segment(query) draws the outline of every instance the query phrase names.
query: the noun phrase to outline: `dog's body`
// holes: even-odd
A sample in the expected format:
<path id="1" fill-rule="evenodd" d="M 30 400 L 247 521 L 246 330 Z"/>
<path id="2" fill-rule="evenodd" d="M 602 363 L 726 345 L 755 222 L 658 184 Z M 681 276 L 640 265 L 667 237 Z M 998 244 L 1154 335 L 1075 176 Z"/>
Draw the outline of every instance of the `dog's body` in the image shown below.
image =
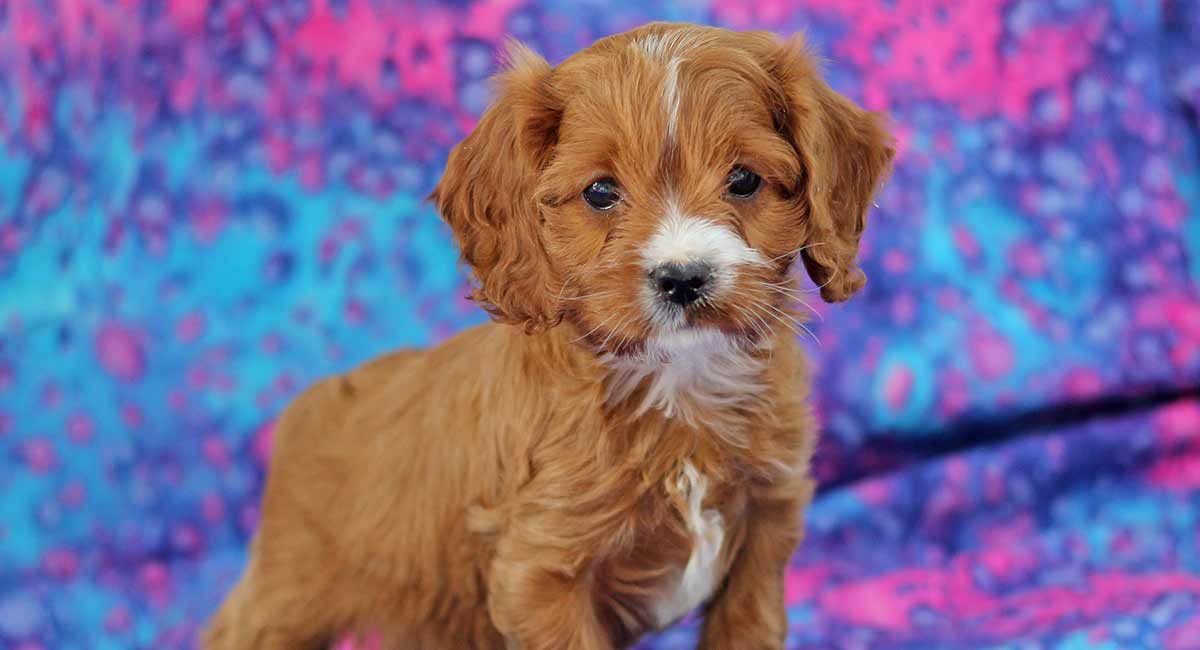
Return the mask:
<path id="1" fill-rule="evenodd" d="M 806 405 L 808 372 L 783 310 L 792 260 L 802 258 L 828 301 L 845 299 L 864 282 L 852 264 L 865 210 L 892 153 L 877 117 L 856 109 L 819 82 L 803 51 L 765 36 L 673 25 L 653 25 L 600 42 L 556 69 L 518 49 L 500 100 L 453 155 L 434 197 L 480 282 L 478 297 L 501 322 L 474 328 L 432 350 L 398 352 L 308 389 L 279 421 L 259 531 L 247 572 L 214 619 L 205 641 L 212 650 L 316 648 L 345 632 L 378 633 L 389 648 L 619 648 L 707 603 L 703 641 L 707 647 L 779 647 L 786 631 L 782 581 L 813 487 L 807 470 L 816 432 Z M 594 123 L 607 110 L 617 124 L 638 121 L 605 147 Z M 625 75 L 588 104 L 578 102 L 583 84 L 616 76 Z M 728 119 L 746 124 L 729 154 Z"/>
<path id="2" fill-rule="evenodd" d="M 796 349 L 774 349 L 772 364 L 765 365 L 759 415 L 751 415 L 736 440 L 650 412 L 639 420 L 614 426 L 605 415 L 604 368 L 563 335 L 527 336 L 515 327 L 491 324 L 477 327 L 428 352 L 400 352 L 314 386 L 295 402 L 278 425 L 276 447 L 251 564 L 212 636 L 214 647 L 301 648 L 340 630 L 375 630 L 400 648 L 469 648 L 504 647 L 491 617 L 534 647 L 600 647 L 670 623 L 696 604 L 675 594 L 695 548 L 723 537 L 719 557 L 699 558 L 704 570 L 689 575 L 689 585 L 716 586 L 744 543 L 777 547 L 772 565 L 742 567 L 744 590 L 765 592 L 770 620 L 753 622 L 777 631 L 783 623 L 780 575 L 800 533 L 800 515 L 812 490 L 805 471 L 814 433 L 803 405 L 805 378 Z M 266 636 L 239 637 L 242 631 L 269 632 Z M 701 497 L 699 522 L 690 501 Z"/>

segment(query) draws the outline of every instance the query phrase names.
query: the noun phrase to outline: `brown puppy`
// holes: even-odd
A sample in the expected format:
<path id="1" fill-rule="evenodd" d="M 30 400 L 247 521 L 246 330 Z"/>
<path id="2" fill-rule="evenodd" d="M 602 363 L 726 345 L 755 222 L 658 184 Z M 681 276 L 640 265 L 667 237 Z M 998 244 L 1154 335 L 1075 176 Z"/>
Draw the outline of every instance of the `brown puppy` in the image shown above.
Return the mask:
<path id="1" fill-rule="evenodd" d="M 600 41 L 556 67 L 515 45 L 496 100 L 469 138 L 455 148 L 433 197 L 479 281 L 475 296 L 499 322 L 471 329 L 433 350 L 397 352 L 310 388 L 287 410 L 279 424 L 261 523 L 245 574 L 211 623 L 204 645 L 213 650 L 316 648 L 345 632 L 381 633 L 387 648 L 619 648 L 703 605 L 705 648 L 779 648 L 786 632 L 782 579 L 814 487 L 807 472 L 816 433 L 806 402 L 808 376 L 787 309 L 796 294 L 788 271 L 799 257 L 827 301 L 846 300 L 866 281 L 854 263 L 869 204 L 894 152 L 883 121 L 830 90 L 801 41 L 685 25 L 653 24 Z"/>

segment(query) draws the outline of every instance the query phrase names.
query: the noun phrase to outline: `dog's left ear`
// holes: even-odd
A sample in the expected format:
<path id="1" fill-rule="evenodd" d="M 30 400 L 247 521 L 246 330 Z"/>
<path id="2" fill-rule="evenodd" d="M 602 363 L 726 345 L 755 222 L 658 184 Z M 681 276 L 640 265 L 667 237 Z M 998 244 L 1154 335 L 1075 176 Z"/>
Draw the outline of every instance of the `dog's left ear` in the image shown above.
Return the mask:
<path id="1" fill-rule="evenodd" d="M 822 77 L 814 56 L 798 36 L 786 42 L 776 42 L 765 62 L 766 69 L 776 82 L 776 123 L 799 156 L 804 172 L 797 185 L 797 197 L 806 213 L 807 234 L 802 258 L 809 275 L 820 288 L 821 296 L 827 302 L 845 301 L 866 283 L 865 275 L 856 263 L 859 243 L 874 196 L 890 167 L 894 154 L 893 140 L 887 129 L 885 116 L 863 110 L 831 88 Z"/>
<path id="2" fill-rule="evenodd" d="M 482 117 L 473 132 L 450 152 L 444 175 L 430 197 L 451 228 L 462 254 L 479 282 L 472 295 L 497 321 L 524 325 L 527 331 L 545 330 L 557 323 L 558 306 L 551 300 L 554 277 L 543 243 L 540 211 L 533 194 L 539 176 L 553 153 L 562 107 L 550 84 L 552 69 L 545 60 L 517 42 L 508 44 L 508 68 L 496 76 L 497 99 Z"/>

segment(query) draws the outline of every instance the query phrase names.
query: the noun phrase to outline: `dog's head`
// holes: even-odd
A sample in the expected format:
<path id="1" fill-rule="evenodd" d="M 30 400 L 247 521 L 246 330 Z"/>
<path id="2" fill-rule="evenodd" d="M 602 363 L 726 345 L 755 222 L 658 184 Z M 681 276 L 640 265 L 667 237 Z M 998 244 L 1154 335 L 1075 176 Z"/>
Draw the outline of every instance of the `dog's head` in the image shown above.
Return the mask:
<path id="1" fill-rule="evenodd" d="M 601 40 L 554 68 L 523 46 L 511 45 L 507 70 L 498 77 L 499 97 L 470 135 L 451 152 L 446 173 L 432 195 L 479 281 L 475 297 L 499 320 L 541 330 L 565 319 L 598 351 L 621 355 L 690 331 L 716 331 L 747 341 L 760 339 L 782 324 L 778 311 L 790 300 L 789 268 L 799 257 L 826 301 L 844 301 L 861 288 L 866 278 L 854 263 L 868 208 L 894 153 L 882 116 L 861 110 L 824 83 L 814 59 L 799 39 L 784 42 L 769 33 L 744 33 L 686 25 L 654 24 Z"/>

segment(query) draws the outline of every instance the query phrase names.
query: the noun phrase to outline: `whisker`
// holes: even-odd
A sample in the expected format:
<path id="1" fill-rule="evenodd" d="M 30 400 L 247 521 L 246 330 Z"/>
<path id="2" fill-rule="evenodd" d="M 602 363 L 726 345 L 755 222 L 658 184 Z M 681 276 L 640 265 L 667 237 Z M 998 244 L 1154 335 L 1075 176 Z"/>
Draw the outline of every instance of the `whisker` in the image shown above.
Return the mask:
<path id="1" fill-rule="evenodd" d="M 765 302 L 765 306 L 772 311 L 776 318 L 780 318 L 785 319 L 801 329 L 811 337 L 818 346 L 822 346 L 818 337 L 805 324 L 784 312 L 773 305 Z"/>
<path id="2" fill-rule="evenodd" d="M 620 320 L 616 326 L 612 328 L 608 335 L 598 347 L 602 350 L 607 349 L 607 344 L 617 332 L 625 326 L 631 318 L 629 315 Z"/>
<path id="3" fill-rule="evenodd" d="M 779 316 L 764 309 L 761 312 L 757 311 L 754 313 L 774 318 L 786 327 L 789 331 L 796 332 L 796 328 L 794 327 L 794 323 L 788 320 L 782 320 Z M 770 304 L 762 300 L 760 300 L 750 295 L 752 301 L 752 306 L 766 308 L 771 308 Z"/>
<path id="4" fill-rule="evenodd" d="M 824 242 L 814 242 L 816 243 L 807 244 L 797 249 L 786 252 L 766 261 L 767 265 L 780 259 L 791 255 L 795 255 L 809 248 L 821 245 L 824 245 Z"/>
<path id="5" fill-rule="evenodd" d="M 769 332 L 770 327 L 762 317 L 756 310 L 751 310 L 748 315 L 752 318 L 756 320 L 758 325 L 762 325 L 760 330 L 757 326 L 755 330 L 758 336 L 766 336 Z M 753 307 L 760 302 L 751 295 L 752 304 L 749 306 Z"/>
<path id="6" fill-rule="evenodd" d="M 746 316 L 752 321 L 750 324 L 756 339 L 766 339 L 770 333 L 770 327 L 757 311 L 744 309 L 739 305 L 736 310 L 741 314 Z M 768 346 L 768 365 L 773 361 L 773 346 Z M 753 303 L 749 306 L 754 307 Z"/>
<path id="7" fill-rule="evenodd" d="M 611 296 L 620 293 L 616 290 L 611 290 L 607 291 L 603 291 L 583 296 L 560 298 L 561 301 L 581 301 L 594 298 Z"/>
<path id="8" fill-rule="evenodd" d="M 574 343 L 587 339 L 592 334 L 601 328 L 610 321 L 618 314 L 614 312 L 586 333 L 572 341 Z"/>
<path id="9" fill-rule="evenodd" d="M 803 299 L 778 286 L 769 283 L 765 283 L 764 286 L 785 296 L 798 303 L 810 311 L 818 320 L 823 321 L 823 315 L 814 308 L 813 306 Z"/>

